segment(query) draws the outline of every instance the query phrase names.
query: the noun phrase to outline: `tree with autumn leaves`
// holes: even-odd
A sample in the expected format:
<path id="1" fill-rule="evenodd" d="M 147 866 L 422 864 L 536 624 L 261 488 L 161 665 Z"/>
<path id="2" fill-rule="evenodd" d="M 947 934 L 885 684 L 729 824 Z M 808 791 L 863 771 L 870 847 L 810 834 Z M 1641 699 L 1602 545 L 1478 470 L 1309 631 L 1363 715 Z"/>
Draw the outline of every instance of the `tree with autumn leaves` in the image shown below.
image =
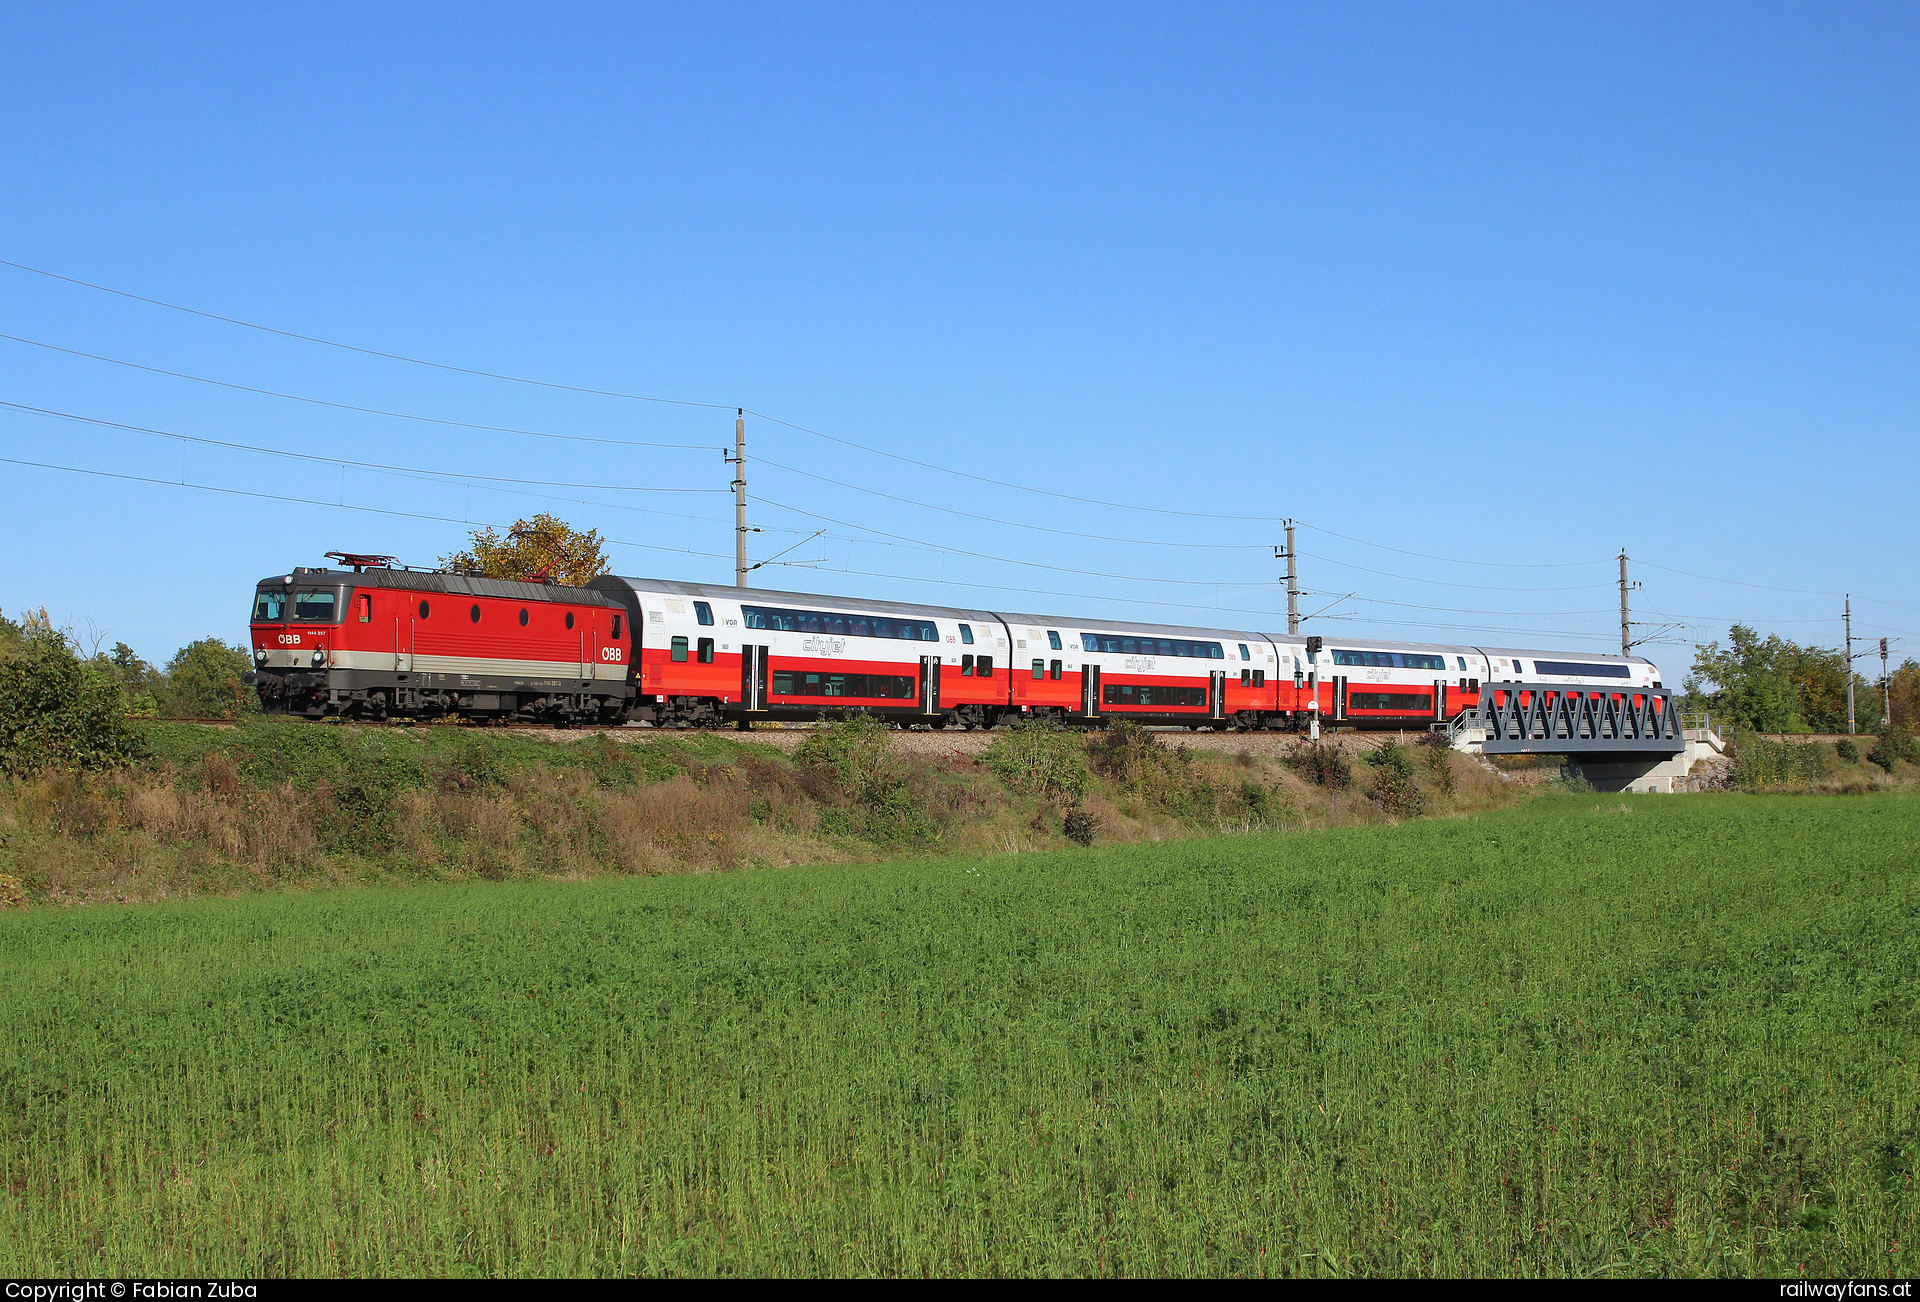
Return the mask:
<path id="1" fill-rule="evenodd" d="M 578 531 L 550 514 L 540 513 L 529 520 L 517 520 L 503 539 L 491 525 L 471 532 L 468 549 L 443 557 L 440 564 L 446 569 L 476 573 L 487 577 L 538 582 L 550 580 L 562 586 L 579 587 L 608 572 L 609 566 L 598 530 Z"/>

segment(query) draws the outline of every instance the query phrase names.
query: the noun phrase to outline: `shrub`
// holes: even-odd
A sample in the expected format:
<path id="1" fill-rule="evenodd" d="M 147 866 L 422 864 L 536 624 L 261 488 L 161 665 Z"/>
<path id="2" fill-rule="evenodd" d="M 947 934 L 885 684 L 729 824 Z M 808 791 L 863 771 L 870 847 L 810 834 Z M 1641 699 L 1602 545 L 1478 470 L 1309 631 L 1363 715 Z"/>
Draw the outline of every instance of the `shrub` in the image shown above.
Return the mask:
<path id="1" fill-rule="evenodd" d="M 1849 738 L 1843 738 L 1835 743 L 1835 751 L 1838 758 L 1843 763 L 1854 764 L 1859 762 L 1861 755 L 1857 744 Z"/>
<path id="2" fill-rule="evenodd" d="M 1350 763 L 1338 747 L 1314 743 L 1297 746 L 1285 756 L 1284 762 L 1301 773 L 1303 777 L 1317 785 L 1333 789 L 1346 789 L 1351 785 L 1352 771 Z"/>
<path id="3" fill-rule="evenodd" d="M 245 648 L 227 645 L 211 637 L 198 640 L 180 649 L 166 666 L 164 683 L 159 692 L 159 706 L 164 713 L 177 718 L 233 718 L 259 710 L 258 694 L 241 686 L 241 676 L 253 667 Z"/>
<path id="4" fill-rule="evenodd" d="M 105 769 L 123 764 L 143 754 L 141 740 L 126 721 L 126 697 L 118 680 L 93 665 L 82 662 L 65 633 L 55 630 L 42 612 L 26 620 L 17 635 L 0 648 L 0 768 L 18 774 L 45 768 L 80 771 Z"/>
<path id="5" fill-rule="evenodd" d="M 1395 817 L 1416 817 L 1422 810 L 1425 799 L 1414 778 L 1414 768 L 1406 748 L 1389 738 L 1366 753 L 1364 759 L 1376 772 L 1372 796 L 1384 812 Z"/>
<path id="6" fill-rule="evenodd" d="M 1886 727 L 1880 732 L 1873 749 L 1868 757 L 1870 761 L 1890 774 L 1896 762 L 1904 760 L 1911 761 L 1915 759 L 1917 750 L 1915 739 L 1909 731 L 1900 727 Z"/>
<path id="7" fill-rule="evenodd" d="M 0 910 L 11 909 L 24 909 L 28 907 L 28 901 L 23 885 L 18 878 L 4 873 L 0 873 Z"/>
<path id="8" fill-rule="evenodd" d="M 1558 774 L 1553 780 L 1554 784 L 1569 792 L 1576 793 L 1591 793 L 1593 789 L 1591 782 L 1585 775 L 1577 760 L 1567 757 L 1564 761 Z"/>
<path id="9" fill-rule="evenodd" d="M 1073 801 L 1083 794 L 1088 784 L 1087 749 L 1079 734 L 1065 731 L 1051 721 L 1029 719 L 996 736 L 981 756 L 980 763 L 1018 791 L 1046 801 Z"/>
<path id="10" fill-rule="evenodd" d="M 1443 796 L 1452 797 L 1457 793 L 1458 784 L 1452 761 L 1452 749 L 1442 743 L 1424 745 L 1422 751 L 1422 761 L 1434 786 Z M 1440 734 L 1428 734 L 1435 737 Z"/>
<path id="11" fill-rule="evenodd" d="M 1735 786 L 1746 788 L 1803 785 L 1813 783 L 1828 775 L 1830 770 L 1826 755 L 1821 748 L 1813 744 L 1771 740 L 1754 734 L 1744 734 L 1736 743 L 1732 780 Z"/>
<path id="12" fill-rule="evenodd" d="M 1075 804 L 1067 809 L 1062 816 L 1062 831 L 1064 836 L 1075 843 L 1084 846 L 1092 846 L 1098 827 L 1098 820 L 1081 805 Z"/>
<path id="13" fill-rule="evenodd" d="M 818 795 L 838 795 L 848 807 L 824 820 L 826 826 L 878 842 L 927 841 L 936 838 L 940 825 L 910 787 L 904 766 L 894 752 L 885 723 L 870 715 L 855 715 L 821 729 L 795 749 L 794 761 Z"/>

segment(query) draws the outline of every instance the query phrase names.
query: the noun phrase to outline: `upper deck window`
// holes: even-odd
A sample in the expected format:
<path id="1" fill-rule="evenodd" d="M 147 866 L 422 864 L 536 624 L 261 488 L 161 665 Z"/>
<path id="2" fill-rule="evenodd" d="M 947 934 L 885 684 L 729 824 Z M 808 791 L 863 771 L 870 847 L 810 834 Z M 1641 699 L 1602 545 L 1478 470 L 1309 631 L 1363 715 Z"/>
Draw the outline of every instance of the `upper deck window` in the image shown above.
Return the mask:
<path id="1" fill-rule="evenodd" d="M 338 592 L 331 590 L 305 590 L 296 592 L 293 605 L 295 619 L 322 622 L 335 622 L 338 605 Z"/>
<path id="2" fill-rule="evenodd" d="M 698 624 L 702 626 L 713 626 L 715 621 L 711 605 L 703 601 L 695 601 L 693 604 Z"/>
<path id="3" fill-rule="evenodd" d="M 281 590 L 262 590 L 257 593 L 253 616 L 254 621 L 279 621 L 284 620 L 288 594 Z"/>
<path id="4" fill-rule="evenodd" d="M 970 625 L 962 623 L 958 625 L 959 633 L 962 643 L 966 645 L 974 645 L 974 637 Z"/>
<path id="5" fill-rule="evenodd" d="M 1631 677 L 1631 666 L 1623 663 L 1608 663 L 1596 664 L 1549 661 L 1535 661 L 1537 673 L 1568 676 L 1627 678 Z"/>
<path id="6" fill-rule="evenodd" d="M 934 622 L 907 618 L 859 615 L 772 607 L 742 606 L 743 623 L 748 629 L 826 634 L 935 642 L 940 640 Z"/>
<path id="7" fill-rule="evenodd" d="M 1081 639 L 1083 651 L 1112 654 L 1134 654 L 1219 659 L 1225 659 L 1224 645 L 1218 642 L 1203 642 L 1175 639 L 1159 639 L 1147 637 L 1125 637 L 1082 632 Z"/>
<path id="8" fill-rule="evenodd" d="M 1335 665 L 1446 671 L 1445 656 L 1398 652 L 1343 650 L 1337 649 L 1332 652 Z"/>

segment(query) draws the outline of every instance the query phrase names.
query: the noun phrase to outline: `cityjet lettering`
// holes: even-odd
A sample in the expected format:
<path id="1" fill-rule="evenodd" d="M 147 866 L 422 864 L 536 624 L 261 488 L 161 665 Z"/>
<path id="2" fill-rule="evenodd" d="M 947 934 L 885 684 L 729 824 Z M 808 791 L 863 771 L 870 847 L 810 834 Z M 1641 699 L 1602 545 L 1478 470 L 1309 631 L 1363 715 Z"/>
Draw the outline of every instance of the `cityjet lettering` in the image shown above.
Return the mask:
<path id="1" fill-rule="evenodd" d="M 841 653 L 846 649 L 846 639 L 837 637 L 810 636 L 803 641 L 802 651 L 808 654 L 823 655 L 833 655 Z"/>

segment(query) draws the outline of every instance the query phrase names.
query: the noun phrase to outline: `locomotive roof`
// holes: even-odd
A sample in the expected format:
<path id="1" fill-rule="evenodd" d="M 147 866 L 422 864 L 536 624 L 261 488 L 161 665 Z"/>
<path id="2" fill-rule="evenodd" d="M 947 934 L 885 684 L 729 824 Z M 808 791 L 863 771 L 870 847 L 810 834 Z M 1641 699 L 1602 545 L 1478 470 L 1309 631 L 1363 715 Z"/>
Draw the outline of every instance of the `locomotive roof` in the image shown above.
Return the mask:
<path id="1" fill-rule="evenodd" d="M 453 573 L 429 573 L 373 568 L 358 572 L 317 568 L 298 568 L 289 574 L 261 579 L 258 586 L 282 586 L 293 583 L 339 584 L 502 598 L 523 601 L 599 606 L 612 604 L 604 594 L 594 590 Z"/>
<path id="2" fill-rule="evenodd" d="M 892 615 L 927 616 L 984 622 L 997 619 L 993 612 L 977 609 L 956 608 L 859 597 L 854 597 L 652 579 L 605 576 L 593 581 L 596 586 L 622 585 L 636 592 L 736 601 L 757 602 L 802 607 L 825 606 L 852 611 L 862 611 Z"/>

